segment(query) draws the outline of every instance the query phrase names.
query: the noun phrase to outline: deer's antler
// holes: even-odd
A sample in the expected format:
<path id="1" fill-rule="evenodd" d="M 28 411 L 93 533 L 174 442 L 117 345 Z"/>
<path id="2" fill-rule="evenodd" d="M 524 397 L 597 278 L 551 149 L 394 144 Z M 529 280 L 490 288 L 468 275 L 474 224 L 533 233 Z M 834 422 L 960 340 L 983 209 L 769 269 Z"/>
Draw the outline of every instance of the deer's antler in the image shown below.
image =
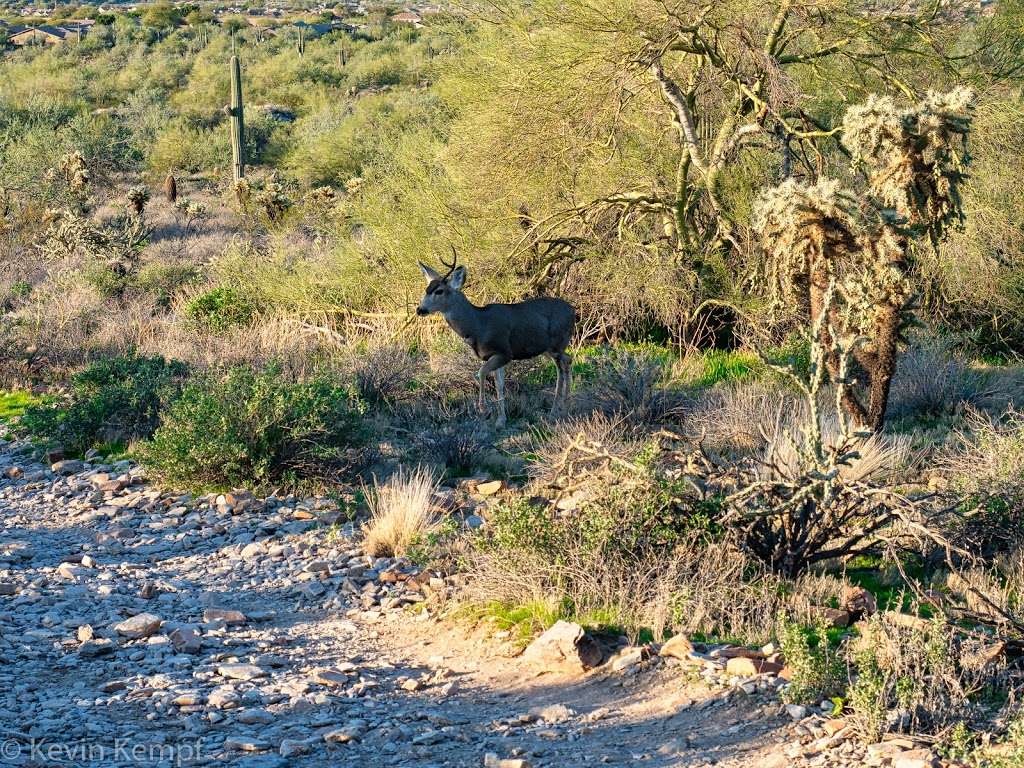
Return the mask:
<path id="1" fill-rule="evenodd" d="M 448 271 L 441 280 L 447 280 L 452 274 L 456 268 L 458 259 L 457 252 L 454 245 L 450 244 L 453 255 L 453 259 L 451 263 L 449 263 L 439 256 L 439 259 L 443 266 L 447 268 Z"/>

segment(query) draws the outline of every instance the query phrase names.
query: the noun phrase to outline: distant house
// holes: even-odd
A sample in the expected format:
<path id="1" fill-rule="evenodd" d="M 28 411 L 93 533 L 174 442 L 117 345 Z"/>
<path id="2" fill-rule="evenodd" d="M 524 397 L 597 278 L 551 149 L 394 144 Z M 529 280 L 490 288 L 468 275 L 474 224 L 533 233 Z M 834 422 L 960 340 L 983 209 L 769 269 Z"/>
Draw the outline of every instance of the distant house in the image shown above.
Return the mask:
<path id="1" fill-rule="evenodd" d="M 35 45 L 55 45 L 67 42 L 76 42 L 87 34 L 87 27 L 77 26 L 69 29 L 61 26 L 41 25 L 34 27 L 20 28 L 20 31 L 9 33 L 9 41 L 16 46 Z"/>
<path id="2" fill-rule="evenodd" d="M 397 23 L 404 23 L 416 26 L 422 26 L 422 18 L 419 14 L 409 11 L 397 14 L 391 17 L 391 20 Z"/>

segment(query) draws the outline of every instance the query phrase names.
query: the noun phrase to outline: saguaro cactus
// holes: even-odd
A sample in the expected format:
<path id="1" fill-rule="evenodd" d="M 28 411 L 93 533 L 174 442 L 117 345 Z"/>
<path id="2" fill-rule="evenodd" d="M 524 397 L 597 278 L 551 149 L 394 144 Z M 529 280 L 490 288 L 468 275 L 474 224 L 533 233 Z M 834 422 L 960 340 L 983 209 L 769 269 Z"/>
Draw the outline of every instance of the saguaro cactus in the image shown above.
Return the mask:
<path id="1" fill-rule="evenodd" d="M 304 30 L 301 26 L 298 31 L 298 36 L 297 49 L 298 55 L 301 59 L 304 55 L 305 45 L 305 35 Z"/>
<path id="2" fill-rule="evenodd" d="M 230 60 L 231 72 L 231 102 L 229 111 L 231 126 L 231 137 L 233 168 L 233 177 L 236 182 L 244 178 L 244 124 L 240 62 L 237 55 L 233 55 Z"/>

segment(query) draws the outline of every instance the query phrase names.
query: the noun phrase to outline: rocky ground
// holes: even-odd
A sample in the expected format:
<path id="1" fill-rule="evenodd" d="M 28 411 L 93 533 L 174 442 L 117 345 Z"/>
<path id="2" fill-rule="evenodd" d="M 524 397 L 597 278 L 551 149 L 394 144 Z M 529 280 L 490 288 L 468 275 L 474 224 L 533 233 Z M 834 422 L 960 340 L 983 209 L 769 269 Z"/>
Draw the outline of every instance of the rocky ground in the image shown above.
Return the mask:
<path id="1" fill-rule="evenodd" d="M 554 766 L 615 765 L 688 766 L 889 765 L 912 768 L 933 764 L 929 751 L 899 740 L 865 748 L 844 737 L 844 724 L 822 714 L 779 705 L 773 673 L 731 674 L 721 654 L 677 654 L 679 658 L 631 648 L 586 675 L 540 670 L 514 655 L 501 638 L 437 619 L 425 598 L 449 590 L 452 581 L 399 562 L 362 555 L 356 530 L 329 499 L 255 498 L 245 493 L 193 498 L 148 487 L 137 467 L 66 461 L 47 467 L 34 463 L 19 445 L 0 443 L 0 765 L 200 765 L 204 764 L 338 766 Z"/>

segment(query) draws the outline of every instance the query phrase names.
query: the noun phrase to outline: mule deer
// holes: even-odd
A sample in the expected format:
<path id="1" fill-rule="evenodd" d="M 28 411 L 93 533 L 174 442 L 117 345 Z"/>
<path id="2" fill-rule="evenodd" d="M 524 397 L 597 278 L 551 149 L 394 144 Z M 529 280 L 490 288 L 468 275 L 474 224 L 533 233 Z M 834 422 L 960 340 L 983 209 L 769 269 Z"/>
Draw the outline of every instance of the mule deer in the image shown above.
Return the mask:
<path id="1" fill-rule="evenodd" d="M 467 275 L 465 266 L 457 266 L 457 253 L 451 263 L 441 261 L 448 270 L 443 276 L 423 263 L 418 262 L 427 282 L 426 292 L 416 311 L 418 315 L 441 314 L 453 330 L 466 341 L 477 357 L 483 361 L 477 377 L 479 381 L 479 408 L 484 411 L 484 389 L 487 377 L 494 372 L 498 404 L 497 426 L 504 426 L 506 422 L 504 395 L 504 368 L 510 361 L 529 359 L 546 353 L 555 360 L 557 375 L 552 413 L 567 399 L 571 383 L 571 358 L 565 351 L 572 338 L 576 317 L 575 309 L 564 300 L 550 297 L 539 297 L 512 304 L 490 304 L 480 307 L 474 305 L 461 293 Z"/>

